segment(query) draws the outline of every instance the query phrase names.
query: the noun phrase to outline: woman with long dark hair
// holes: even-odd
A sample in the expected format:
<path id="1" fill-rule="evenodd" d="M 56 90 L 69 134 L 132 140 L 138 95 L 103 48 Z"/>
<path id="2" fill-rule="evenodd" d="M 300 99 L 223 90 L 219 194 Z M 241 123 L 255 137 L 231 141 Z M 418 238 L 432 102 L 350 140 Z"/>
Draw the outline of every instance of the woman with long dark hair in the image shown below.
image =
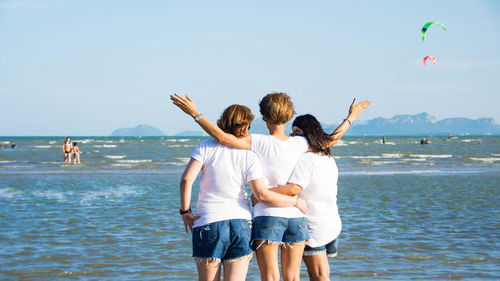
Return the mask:
<path id="1" fill-rule="evenodd" d="M 310 150 L 299 158 L 287 185 L 278 188 L 291 196 L 299 193 L 299 197 L 307 201 L 308 211 L 305 216 L 311 238 L 306 244 L 303 255 L 303 259 L 307 267 L 310 280 L 329 280 L 330 271 L 328 257 L 336 257 L 338 247 L 338 239 L 341 229 L 341 221 L 338 211 L 337 202 L 337 187 L 338 171 L 335 161 L 332 156 L 329 146 L 332 137 L 324 132 L 322 126 L 314 116 L 307 114 L 296 117 L 292 125 L 293 135 L 303 135 L 309 143 Z"/>

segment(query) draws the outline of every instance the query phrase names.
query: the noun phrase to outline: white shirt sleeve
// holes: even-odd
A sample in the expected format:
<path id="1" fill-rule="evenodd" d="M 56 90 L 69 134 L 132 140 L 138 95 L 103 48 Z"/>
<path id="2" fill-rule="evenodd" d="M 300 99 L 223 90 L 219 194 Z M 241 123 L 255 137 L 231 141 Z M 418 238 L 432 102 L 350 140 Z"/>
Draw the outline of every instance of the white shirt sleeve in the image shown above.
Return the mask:
<path id="1" fill-rule="evenodd" d="M 247 164 L 247 169 L 245 172 L 246 178 L 246 182 L 247 182 L 261 178 L 264 178 L 261 165 L 259 160 L 257 156 L 254 152 L 248 151 Z"/>
<path id="2" fill-rule="evenodd" d="M 204 149 L 205 147 L 204 142 L 200 142 L 195 148 L 192 153 L 190 157 L 198 161 L 202 164 L 204 164 L 204 155 L 207 153 L 204 153 L 205 149 Z"/>
<path id="3" fill-rule="evenodd" d="M 302 187 L 303 190 L 307 188 L 310 184 L 312 177 L 312 166 L 309 158 L 301 157 L 297 162 L 297 163 L 288 182 L 291 183 L 296 184 Z"/>

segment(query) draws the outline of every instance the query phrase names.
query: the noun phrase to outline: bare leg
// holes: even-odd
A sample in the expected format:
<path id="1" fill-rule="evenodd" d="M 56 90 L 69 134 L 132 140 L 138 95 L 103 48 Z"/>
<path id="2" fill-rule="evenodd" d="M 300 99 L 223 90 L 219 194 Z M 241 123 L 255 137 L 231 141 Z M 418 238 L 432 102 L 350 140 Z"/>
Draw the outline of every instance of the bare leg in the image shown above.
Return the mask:
<path id="1" fill-rule="evenodd" d="M 282 268 L 283 280 L 287 281 L 291 281 L 300 280 L 300 270 L 302 258 L 303 253 L 305 245 L 305 241 L 301 241 L 296 243 L 295 243 L 284 246 L 281 247 L 281 264 Z"/>
<path id="2" fill-rule="evenodd" d="M 197 261 L 197 266 L 199 278 L 200 281 L 218 281 L 220 280 L 221 268 L 221 263 L 217 261 L 208 262 L 208 260 L 206 259 L 199 259 L 198 263 Z"/>
<path id="3" fill-rule="evenodd" d="M 241 258 L 236 261 L 232 261 L 224 262 L 224 266 L 223 264 L 224 270 L 224 281 L 245 281 L 248 270 L 249 263 L 251 259 L 253 254 L 250 254 L 246 256 Z"/>
<path id="4" fill-rule="evenodd" d="M 308 256 L 304 256 L 303 259 L 307 267 L 309 277 L 311 281 L 329 281 L 330 271 L 328 260 L 326 253 L 319 255 Z"/>
<path id="5" fill-rule="evenodd" d="M 280 277 L 278 261 L 278 253 L 279 245 L 275 243 L 267 243 L 257 239 L 254 243 L 261 246 L 255 251 L 260 272 L 261 276 L 261 281 L 279 281 Z"/>

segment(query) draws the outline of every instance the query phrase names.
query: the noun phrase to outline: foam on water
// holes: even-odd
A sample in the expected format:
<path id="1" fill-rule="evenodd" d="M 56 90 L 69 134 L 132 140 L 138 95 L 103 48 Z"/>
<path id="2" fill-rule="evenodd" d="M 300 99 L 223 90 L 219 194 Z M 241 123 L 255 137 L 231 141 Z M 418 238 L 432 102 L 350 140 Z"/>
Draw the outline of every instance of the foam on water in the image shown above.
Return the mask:
<path id="1" fill-rule="evenodd" d="M 118 146 L 116 145 L 108 145 L 104 144 L 106 145 L 93 145 L 93 147 L 100 148 L 114 148 Z"/>
<path id="2" fill-rule="evenodd" d="M 22 192 L 18 190 L 11 188 L 0 188 L 0 198 L 11 199 L 16 196 L 22 194 Z"/>
<path id="3" fill-rule="evenodd" d="M 104 157 L 111 159 L 122 159 L 128 157 L 125 155 L 104 155 Z"/>
<path id="4" fill-rule="evenodd" d="M 480 161 L 488 163 L 492 163 L 498 161 L 500 161 L 500 158 L 492 158 L 494 157 L 488 158 L 484 158 L 470 157 L 469 159 L 473 160 L 474 161 Z"/>
<path id="5" fill-rule="evenodd" d="M 152 162 L 152 159 L 146 159 L 138 160 L 130 159 L 128 160 L 118 160 L 115 162 L 124 163 L 148 163 Z"/>
<path id="6" fill-rule="evenodd" d="M 450 158 L 453 156 L 451 155 L 445 155 L 447 154 L 440 155 L 436 155 L 420 154 L 411 154 L 408 156 L 412 157 L 427 158 Z"/>
<path id="7" fill-rule="evenodd" d="M 49 145 L 36 145 L 32 147 L 37 148 L 50 148 L 55 146 Z"/>

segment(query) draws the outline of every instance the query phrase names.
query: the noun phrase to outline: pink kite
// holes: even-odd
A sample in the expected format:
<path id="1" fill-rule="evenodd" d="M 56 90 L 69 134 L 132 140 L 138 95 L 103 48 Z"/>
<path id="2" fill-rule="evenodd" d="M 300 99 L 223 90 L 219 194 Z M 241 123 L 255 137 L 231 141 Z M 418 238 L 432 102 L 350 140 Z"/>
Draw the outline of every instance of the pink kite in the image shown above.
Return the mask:
<path id="1" fill-rule="evenodd" d="M 427 56 L 423 59 L 423 64 L 425 67 L 427 59 L 429 59 L 434 63 L 432 64 L 436 64 L 436 58 L 434 56 L 431 55 Z"/>

